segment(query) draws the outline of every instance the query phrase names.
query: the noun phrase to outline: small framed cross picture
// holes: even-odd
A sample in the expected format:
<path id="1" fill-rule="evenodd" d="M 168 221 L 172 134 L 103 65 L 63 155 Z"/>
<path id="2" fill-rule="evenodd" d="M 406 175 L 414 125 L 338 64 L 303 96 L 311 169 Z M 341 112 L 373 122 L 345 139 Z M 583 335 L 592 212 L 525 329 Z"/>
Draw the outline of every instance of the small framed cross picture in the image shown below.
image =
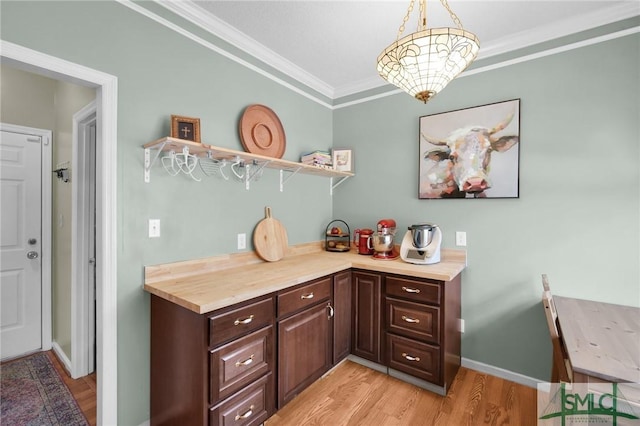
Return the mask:
<path id="1" fill-rule="evenodd" d="M 201 143 L 200 134 L 200 119 L 174 115 L 171 115 L 171 137 Z"/>

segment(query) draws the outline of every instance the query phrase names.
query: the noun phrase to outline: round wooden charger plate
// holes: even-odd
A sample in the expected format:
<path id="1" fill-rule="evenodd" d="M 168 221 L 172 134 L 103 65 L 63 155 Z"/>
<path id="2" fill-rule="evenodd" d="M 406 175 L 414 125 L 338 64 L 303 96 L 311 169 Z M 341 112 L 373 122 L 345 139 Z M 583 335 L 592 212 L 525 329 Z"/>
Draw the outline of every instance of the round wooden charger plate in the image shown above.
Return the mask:
<path id="1" fill-rule="evenodd" d="M 286 139 L 283 127 L 277 115 L 269 108 L 263 105 L 255 104 L 247 107 L 244 112 L 240 120 L 239 126 L 239 130 L 241 142 L 245 151 L 256 154 L 277 158 L 282 158 L 286 147 Z"/>

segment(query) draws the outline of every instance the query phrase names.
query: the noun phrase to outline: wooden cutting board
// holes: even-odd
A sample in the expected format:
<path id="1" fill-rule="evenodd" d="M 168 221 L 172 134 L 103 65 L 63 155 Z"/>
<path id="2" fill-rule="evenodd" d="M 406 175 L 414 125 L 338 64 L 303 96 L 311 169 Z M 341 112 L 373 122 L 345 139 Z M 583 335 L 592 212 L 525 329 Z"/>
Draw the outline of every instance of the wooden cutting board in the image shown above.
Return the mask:
<path id="1" fill-rule="evenodd" d="M 254 230 L 253 237 L 254 247 L 258 256 L 264 260 L 271 262 L 280 260 L 285 256 L 288 245 L 288 239 L 286 230 L 281 222 L 271 216 L 271 211 L 270 207 L 265 207 L 265 218 L 259 222 Z"/>

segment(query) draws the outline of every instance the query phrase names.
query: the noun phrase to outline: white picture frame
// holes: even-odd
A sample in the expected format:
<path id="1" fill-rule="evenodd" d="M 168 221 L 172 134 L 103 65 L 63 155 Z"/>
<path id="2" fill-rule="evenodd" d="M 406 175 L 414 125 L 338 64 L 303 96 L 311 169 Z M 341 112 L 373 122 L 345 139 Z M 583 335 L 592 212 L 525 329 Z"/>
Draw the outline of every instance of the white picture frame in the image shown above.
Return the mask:
<path id="1" fill-rule="evenodd" d="M 332 162 L 334 170 L 339 171 L 349 172 L 353 172 L 353 164 L 354 166 L 353 157 L 353 153 L 351 149 L 332 149 Z"/>

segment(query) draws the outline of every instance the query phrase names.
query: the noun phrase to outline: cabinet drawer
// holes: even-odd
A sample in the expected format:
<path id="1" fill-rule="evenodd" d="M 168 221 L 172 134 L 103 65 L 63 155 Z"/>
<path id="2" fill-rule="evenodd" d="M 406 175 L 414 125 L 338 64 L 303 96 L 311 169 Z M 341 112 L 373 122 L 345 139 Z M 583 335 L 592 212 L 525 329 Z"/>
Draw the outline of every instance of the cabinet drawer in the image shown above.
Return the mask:
<path id="1" fill-rule="evenodd" d="M 278 294 L 277 298 L 278 306 L 278 318 L 300 310 L 306 307 L 314 305 L 321 301 L 329 298 L 331 294 L 331 288 L 332 280 L 329 276 L 295 289 Z"/>
<path id="2" fill-rule="evenodd" d="M 233 339 L 250 331 L 258 329 L 273 322 L 274 314 L 273 298 L 268 298 L 236 309 L 213 316 L 209 318 L 209 345 L 213 347 L 219 344 Z"/>
<path id="3" fill-rule="evenodd" d="M 440 342 L 439 323 L 440 308 L 433 306 L 421 304 L 389 298 L 386 298 L 386 321 L 387 331 L 409 337 L 422 340 L 428 342 L 439 344 Z"/>
<path id="4" fill-rule="evenodd" d="M 413 280 L 390 276 L 386 276 L 386 295 L 389 295 L 417 302 L 423 302 L 440 305 L 441 288 L 440 284 Z"/>
<path id="5" fill-rule="evenodd" d="M 274 342 L 274 326 L 268 327 L 213 350 L 210 354 L 210 404 L 214 403 L 229 396 L 261 376 L 273 370 L 274 358 L 273 346 Z"/>
<path id="6" fill-rule="evenodd" d="M 389 367 L 409 374 L 441 386 L 440 369 L 440 349 L 438 346 L 430 345 L 413 340 L 387 333 L 387 358 Z"/>
<path id="7" fill-rule="evenodd" d="M 274 411 L 273 396 L 273 375 L 270 373 L 235 395 L 217 406 L 209 410 L 209 426 L 250 426 L 259 425 L 267 419 Z"/>

